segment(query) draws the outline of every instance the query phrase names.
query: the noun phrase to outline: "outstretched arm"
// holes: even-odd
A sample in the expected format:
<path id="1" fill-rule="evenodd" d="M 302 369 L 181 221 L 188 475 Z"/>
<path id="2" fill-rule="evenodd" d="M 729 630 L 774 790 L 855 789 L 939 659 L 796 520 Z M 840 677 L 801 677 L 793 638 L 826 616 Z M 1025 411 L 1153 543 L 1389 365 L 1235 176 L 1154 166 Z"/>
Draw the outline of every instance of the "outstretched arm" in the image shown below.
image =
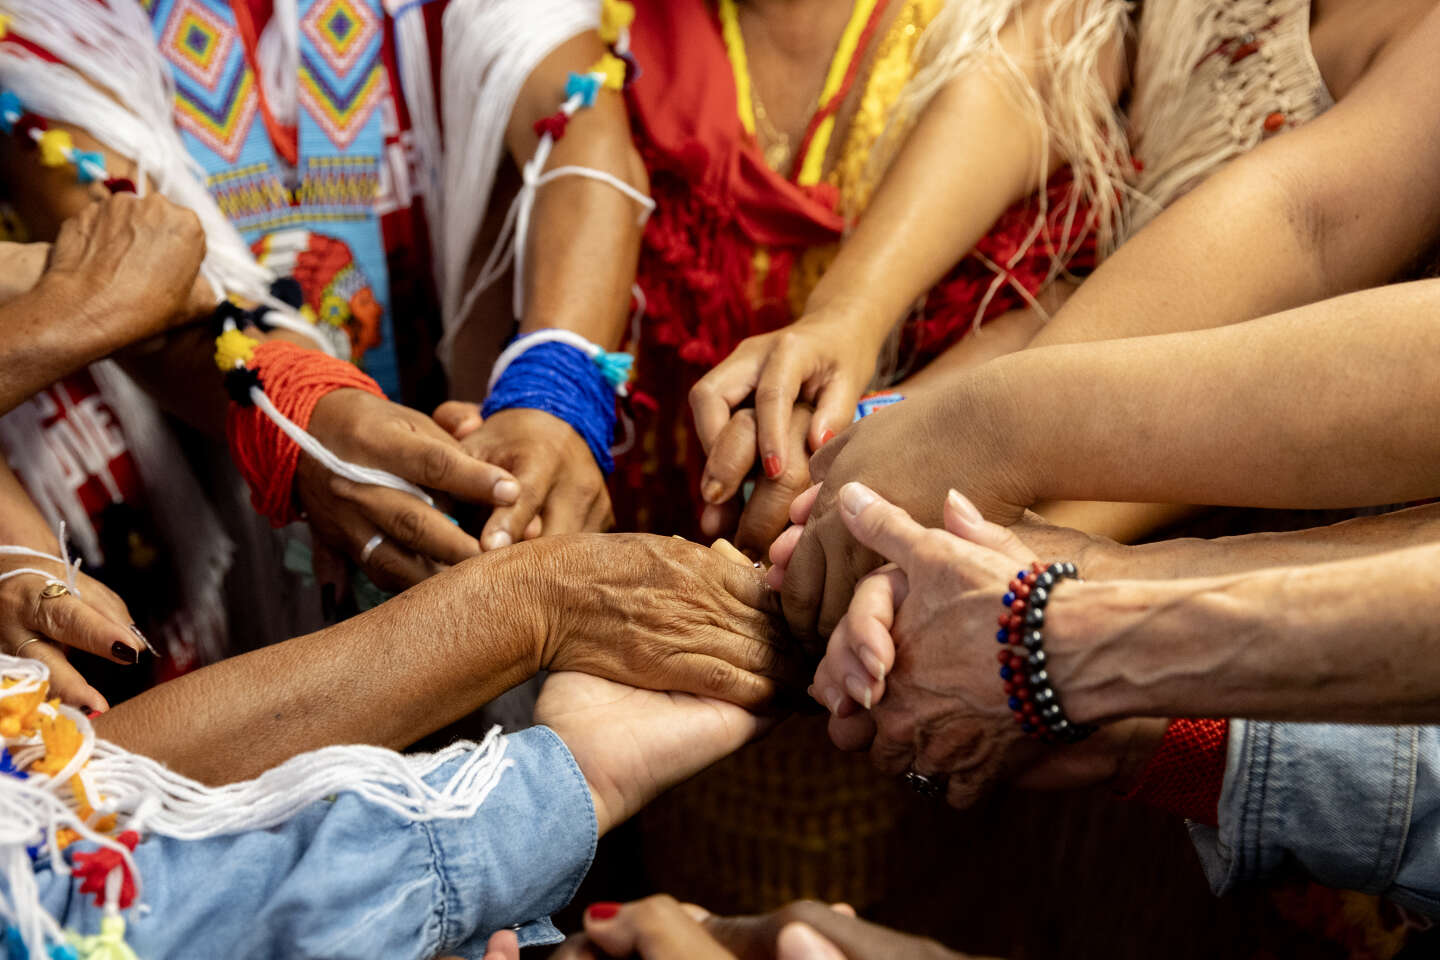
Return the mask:
<path id="1" fill-rule="evenodd" d="M 1409 35 L 1391 42 L 1359 83 L 1338 105 L 1312 122 L 1268 142 L 1211 177 L 1131 239 L 1089 279 L 1033 341 L 1036 346 L 1197 329 L 1247 320 L 1393 280 L 1440 237 L 1440 113 L 1415 110 L 1415 105 L 1440 99 L 1440 71 L 1435 71 L 1435 51 L 1440 48 L 1440 9 L 1435 9 Z"/>

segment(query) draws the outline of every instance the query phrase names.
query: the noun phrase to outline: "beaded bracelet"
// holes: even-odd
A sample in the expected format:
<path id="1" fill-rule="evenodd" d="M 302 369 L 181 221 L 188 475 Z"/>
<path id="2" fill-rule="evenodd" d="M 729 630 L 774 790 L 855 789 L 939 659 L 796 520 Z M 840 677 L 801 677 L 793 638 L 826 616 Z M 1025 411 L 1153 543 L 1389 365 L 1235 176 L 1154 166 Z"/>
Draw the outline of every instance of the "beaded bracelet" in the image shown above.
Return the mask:
<path id="1" fill-rule="evenodd" d="M 1096 726 L 1069 722 L 1046 670 L 1047 656 L 1043 646 L 1045 609 L 1054 586 L 1062 579 L 1079 579 L 1073 563 L 1057 561 L 1046 567 L 1037 562 L 1028 570 L 1019 570 L 1001 601 L 1008 611 L 999 617 L 996 640 L 1005 647 L 999 652 L 1000 674 L 1008 700 L 1007 704 L 1025 733 L 1051 743 L 1075 743 L 1095 733 Z"/>

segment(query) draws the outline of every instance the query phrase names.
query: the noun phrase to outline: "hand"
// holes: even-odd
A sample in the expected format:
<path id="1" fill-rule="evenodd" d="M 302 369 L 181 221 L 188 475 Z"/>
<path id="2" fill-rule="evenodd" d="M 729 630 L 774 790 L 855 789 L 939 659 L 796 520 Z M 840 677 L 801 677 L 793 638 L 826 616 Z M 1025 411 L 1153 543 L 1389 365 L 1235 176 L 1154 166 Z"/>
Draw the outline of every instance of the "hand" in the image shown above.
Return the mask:
<path id="1" fill-rule="evenodd" d="M 594 534 L 542 539 L 516 547 L 531 590 L 516 597 L 543 618 L 536 628 L 542 639 L 536 670 L 580 671 L 651 689 L 680 691 L 713 697 L 754 708 L 769 702 L 777 692 L 777 678 L 795 683 L 803 674 L 783 638 L 775 595 L 764 583 L 758 570 L 684 539 L 637 534 Z"/>
<path id="2" fill-rule="evenodd" d="M 964 399 L 971 395 L 959 388 L 912 398 L 868 416 L 814 455 L 811 461 L 812 480 L 822 482 L 784 571 L 783 605 L 792 630 L 801 637 L 827 636 L 844 612 L 858 579 L 884 562 L 879 555 L 857 543 L 834 508 L 838 490 L 847 482 L 861 481 L 913 515 L 923 525 L 939 525 L 944 490 L 959 484 L 984 515 L 1005 524 L 1018 519 L 1033 498 L 1024 447 L 1007 427 L 1010 404 L 987 402 L 988 393 L 972 405 Z"/>
<path id="3" fill-rule="evenodd" d="M 740 512 L 735 534 L 735 544 L 749 555 L 762 556 L 785 527 L 791 502 L 810 482 L 805 436 L 812 421 L 812 408 L 807 404 L 798 404 L 793 408 L 787 440 L 790 453 L 785 466 L 776 478 L 757 476 L 751 495 L 741 511 L 735 497 L 739 488 L 726 486 L 718 495 L 724 500 L 706 505 L 701 517 L 701 530 L 708 536 L 724 535 L 734 523 L 734 513 Z M 721 432 L 711 449 L 709 467 L 735 465 L 734 473 L 743 479 L 753 465 L 755 446 L 755 415 L 752 409 L 739 410 Z"/>
<path id="4" fill-rule="evenodd" d="M 570 939 L 552 955 L 552 960 L 571 960 L 637 956 L 645 960 L 839 960 L 961 960 L 961 956 L 932 941 L 899 933 L 855 918 L 854 911 L 844 904 L 831 907 L 812 901 L 796 901 L 764 916 L 720 918 L 693 904 L 681 904 L 664 894 L 627 904 L 594 904 L 584 915 L 585 932 Z M 511 960 L 510 954 L 499 952 L 495 960 Z"/>
<path id="5" fill-rule="evenodd" d="M 317 555 L 327 545 L 353 559 L 379 587 L 390 590 L 404 589 L 442 569 L 479 553 L 479 543 L 440 512 L 402 491 L 349 481 L 303 454 L 297 471 L 296 492 L 317 536 Z M 501 468 L 472 457 L 428 416 L 360 390 L 341 388 L 323 396 L 315 406 L 308 430 L 337 456 L 355 463 L 380 468 L 418 485 L 467 501 L 501 505 L 515 503 L 521 491 L 513 476 Z M 386 538 L 365 557 L 362 551 L 376 533 Z"/>
<path id="6" fill-rule="evenodd" d="M 885 332 L 878 324 L 857 320 L 852 312 L 831 309 L 812 312 L 782 330 L 747 338 L 723 361 L 697 382 L 689 393 L 701 445 L 709 456 L 702 484 L 702 497 L 713 506 L 730 499 L 753 467 L 757 450 L 766 478 L 777 479 L 805 455 L 803 444 L 797 452 L 791 443 L 793 410 L 797 397 L 813 405 L 814 415 L 802 430 L 811 451 L 818 449 L 852 422 L 857 401 L 872 376 Z M 751 417 L 749 425 L 738 425 L 732 431 L 750 435 L 751 443 L 744 457 L 719 444 L 733 419 Z M 738 409 L 753 393 L 755 403 L 753 415 Z"/>
<path id="7" fill-rule="evenodd" d="M 482 421 L 477 405 L 453 400 L 436 408 L 435 417 L 474 456 L 510 470 L 521 486 L 517 499 L 492 511 L 479 539 L 485 550 L 501 548 L 535 536 L 598 531 L 608 528 L 613 521 L 606 482 L 586 442 L 565 422 L 544 411 L 516 408 L 497 413 Z"/>
<path id="8" fill-rule="evenodd" d="M 619 825 L 664 791 L 735 751 L 762 731 L 766 723 L 743 708 L 720 700 L 683 693 L 665 693 L 642 689 L 587 674 L 567 671 L 551 673 L 546 679 L 535 709 L 535 721 L 551 728 L 568 746 L 590 787 L 601 835 Z"/>
<path id="9" fill-rule="evenodd" d="M 48 598 L 40 596 L 46 580 L 37 574 L 20 574 L 0 581 L 0 650 L 41 661 L 49 668 L 51 691 L 65 703 L 102 713 L 110 708 L 104 697 L 69 663 L 64 648 L 72 647 L 121 664 L 134 664 L 147 647 L 122 600 L 101 583 L 82 573 L 75 573 L 77 593 Z M 0 574 L 25 568 L 44 570 L 63 582 L 66 574 L 61 564 L 31 556 L 0 556 Z M 40 545 L 42 552 L 55 552 L 55 544 Z M 26 643 L 37 636 L 41 642 Z"/>
<path id="10" fill-rule="evenodd" d="M 205 235 L 194 212 L 170 202 L 157 192 L 143 197 L 121 193 L 93 202 L 61 225 L 40 283 L 67 291 L 80 312 L 96 330 L 98 336 L 107 346 L 106 353 L 156 334 L 175 323 L 187 321 L 215 306 L 215 295 L 198 273 L 206 251 Z"/>
<path id="11" fill-rule="evenodd" d="M 925 775 L 948 775 L 947 801 L 961 809 L 973 804 L 996 781 L 1005 777 L 1033 789 L 1065 789 L 1108 781 L 1125 788 L 1139 774 L 1161 738 L 1167 721 L 1141 718 L 1108 725 L 1086 741 L 1061 749 L 1045 749 L 1023 738 L 1010 713 L 993 658 L 995 611 L 1013 573 L 1037 557 L 1011 530 L 986 521 L 966 498 L 952 490 L 943 507 L 945 530 L 927 530 L 858 483 L 842 488 L 841 512 L 857 539 L 896 561 L 863 580 L 816 673 L 812 693 L 832 710 L 831 737 L 843 749 L 869 749 L 878 767 L 894 775 L 911 768 Z"/>

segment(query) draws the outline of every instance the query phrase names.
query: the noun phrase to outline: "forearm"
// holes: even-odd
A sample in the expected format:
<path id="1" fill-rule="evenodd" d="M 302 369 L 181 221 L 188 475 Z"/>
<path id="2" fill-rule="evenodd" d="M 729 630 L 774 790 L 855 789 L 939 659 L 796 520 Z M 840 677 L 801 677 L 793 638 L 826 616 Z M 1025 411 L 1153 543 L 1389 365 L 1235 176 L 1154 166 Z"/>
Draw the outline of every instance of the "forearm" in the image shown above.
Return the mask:
<path id="1" fill-rule="evenodd" d="M 22 546 L 58 555 L 58 543 L 55 532 L 49 526 L 31 498 L 7 463 L 0 459 L 0 545 L 11 545 Z"/>
<path id="2" fill-rule="evenodd" d="M 1029 350 L 998 359 L 954 382 L 938 415 L 943 418 L 985 416 L 989 433 L 1002 438 L 1021 505 L 1047 499 L 1117 500 L 1299 508 L 1331 508 L 1402 502 L 1432 495 L 1440 438 L 1433 429 L 1440 397 L 1396 386 L 1430 382 L 1430 359 L 1440 347 L 1440 281 L 1424 281 L 1355 294 L 1244 324 L 1204 331 Z M 1033 401 L 1043 386 L 1043 406 Z"/>
<path id="3" fill-rule="evenodd" d="M 1440 98 L 1440 73 L 1433 69 L 1434 50 L 1440 41 L 1439 10 L 1377 64 L 1342 103 L 1309 124 L 1266 143 L 1214 175 L 1127 242 L 1091 278 L 1033 342 L 1038 346 L 1198 329 L 1247 320 L 1391 280 L 1429 246 L 1440 231 L 1440 163 L 1436 160 L 1440 121 L 1430 116 L 1412 123 L 1413 104 Z"/>
<path id="4" fill-rule="evenodd" d="M 540 643 L 531 621 L 527 552 L 519 548 L 480 556 L 432 578 L 364 614 L 327 629 L 217 663 L 154 688 L 112 709 L 96 722 L 100 736 L 161 761 L 182 773 L 213 784 L 252 777 L 296 754 L 330 744 L 365 743 L 398 749 L 474 711 L 539 668 Z"/>
<path id="5" fill-rule="evenodd" d="M 530 228 L 525 275 L 514 280 L 523 284 L 525 311 L 520 319 L 522 332 L 549 327 L 570 329 L 611 350 L 619 346 L 624 333 L 641 240 L 643 210 L 635 201 L 608 184 L 569 175 L 538 189 Z M 579 110 L 569 121 L 564 137 L 555 143 L 546 170 L 575 165 L 612 174 L 643 193 L 649 192 L 645 169 L 632 140 L 623 99 L 614 91 L 601 89 L 593 106 Z M 533 123 L 557 112 L 569 72 L 587 72 L 607 50 L 597 36 L 589 33 L 567 42 L 541 64 L 520 94 L 507 135 L 507 144 L 518 167 L 530 161 L 538 143 Z"/>
<path id="6" fill-rule="evenodd" d="M 1046 614 L 1047 667 L 1071 717 L 1081 723 L 1140 716 L 1213 716 L 1295 721 L 1434 724 L 1440 721 L 1440 578 L 1440 546 L 1429 544 L 1375 556 L 1301 568 L 1277 568 L 1239 576 L 1153 583 L 1123 582 L 1066 584 L 1055 591 Z"/>
<path id="7" fill-rule="evenodd" d="M 1036 49 L 1049 38 L 1057 43 L 1067 42 L 1061 14 L 1048 26 L 1041 17 L 1053 4 L 1022 3 L 1015 22 L 1003 29 L 999 40 L 1009 65 L 997 53 L 992 62 L 974 64 L 935 95 L 907 137 L 852 234 L 845 241 L 835 261 L 808 299 L 807 311 L 827 309 L 851 311 L 879 339 L 982 238 L 1006 209 L 1030 194 L 1065 161 L 1058 152 L 1046 149 L 1043 115 L 1020 101 L 1014 69 L 1034 88 L 1046 87 L 1044 60 Z M 1118 90 L 1122 52 L 1119 38 L 1102 58 L 1103 79 L 1112 94 Z"/>

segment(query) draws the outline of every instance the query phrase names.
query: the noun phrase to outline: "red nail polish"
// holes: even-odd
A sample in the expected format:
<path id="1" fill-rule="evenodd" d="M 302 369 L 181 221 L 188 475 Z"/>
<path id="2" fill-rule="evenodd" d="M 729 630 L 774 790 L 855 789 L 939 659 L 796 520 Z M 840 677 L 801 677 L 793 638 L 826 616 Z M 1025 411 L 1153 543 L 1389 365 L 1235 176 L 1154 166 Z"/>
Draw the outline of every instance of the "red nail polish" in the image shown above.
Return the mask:
<path id="1" fill-rule="evenodd" d="M 764 456 L 763 465 L 766 476 L 770 479 L 775 479 L 780 475 L 781 471 L 780 459 L 777 455 L 772 454 Z"/>
<path id="2" fill-rule="evenodd" d="M 835 431 L 831 429 L 827 429 L 823 434 L 820 441 L 822 447 L 835 437 Z"/>
<path id="3" fill-rule="evenodd" d="M 618 913 L 622 904 L 615 902 L 597 902 L 588 907 L 586 913 L 591 919 L 598 920 L 608 920 L 614 918 Z"/>

